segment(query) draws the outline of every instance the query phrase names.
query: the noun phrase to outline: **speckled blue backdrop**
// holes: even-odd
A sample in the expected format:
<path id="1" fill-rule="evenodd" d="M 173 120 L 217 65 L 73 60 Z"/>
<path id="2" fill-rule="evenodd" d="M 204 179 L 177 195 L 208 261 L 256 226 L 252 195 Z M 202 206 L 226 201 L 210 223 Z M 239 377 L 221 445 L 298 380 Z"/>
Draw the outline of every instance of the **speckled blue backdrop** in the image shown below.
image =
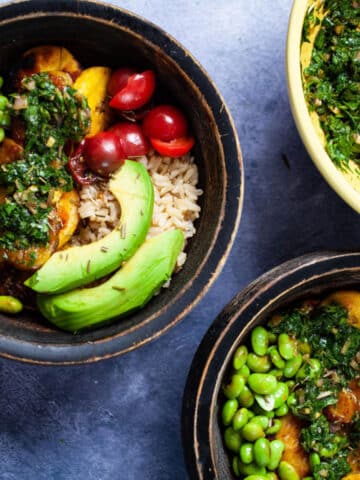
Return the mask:
<path id="1" fill-rule="evenodd" d="M 360 218 L 333 193 L 314 168 L 298 136 L 291 116 L 287 95 L 284 68 L 284 53 L 286 32 L 291 0 L 170 0 L 112 0 L 118 5 L 138 13 L 164 28 L 186 46 L 199 60 L 217 83 L 235 119 L 243 151 L 246 175 L 244 208 L 239 232 L 229 259 L 221 275 L 203 300 L 182 323 L 158 340 L 125 356 L 89 366 L 65 368 L 36 367 L 0 359 L 0 480 L 182 480 L 187 478 L 182 453 L 180 430 L 180 414 L 183 389 L 192 357 L 202 337 L 215 316 L 237 291 L 266 270 L 294 256 L 322 248 L 342 250 L 358 248 L 360 235 Z M 283 153 L 289 160 L 289 166 L 283 162 Z"/>

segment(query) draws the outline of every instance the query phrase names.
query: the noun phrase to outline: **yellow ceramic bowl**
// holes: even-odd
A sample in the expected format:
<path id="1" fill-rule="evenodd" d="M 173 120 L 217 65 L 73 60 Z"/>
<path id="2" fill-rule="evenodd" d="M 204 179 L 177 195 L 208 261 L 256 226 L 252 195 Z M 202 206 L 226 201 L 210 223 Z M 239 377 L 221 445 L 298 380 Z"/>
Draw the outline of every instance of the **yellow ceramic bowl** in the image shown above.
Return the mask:
<path id="1" fill-rule="evenodd" d="M 322 2 L 321 0 L 294 0 L 293 6 L 290 18 L 287 41 L 286 56 L 287 77 L 290 102 L 293 114 L 299 133 L 310 156 L 322 175 L 329 184 L 353 209 L 360 213 L 360 176 L 353 171 L 343 172 L 336 167 L 328 155 L 324 147 L 325 141 L 324 135 L 320 127 L 318 119 L 315 113 L 309 113 L 303 92 L 302 75 L 303 68 L 309 64 L 313 42 L 317 32 L 316 27 L 310 36 L 310 43 L 302 44 L 302 32 L 304 19 L 309 7 L 314 7 L 320 14 Z"/>

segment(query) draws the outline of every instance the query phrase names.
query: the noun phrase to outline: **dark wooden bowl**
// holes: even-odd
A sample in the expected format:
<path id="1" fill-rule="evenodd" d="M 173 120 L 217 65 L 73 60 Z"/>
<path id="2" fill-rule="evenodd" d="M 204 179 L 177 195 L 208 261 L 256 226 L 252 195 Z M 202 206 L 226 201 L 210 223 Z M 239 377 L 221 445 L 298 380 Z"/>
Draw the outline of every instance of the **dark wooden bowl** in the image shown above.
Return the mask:
<path id="1" fill-rule="evenodd" d="M 224 264 L 235 236 L 239 222 L 243 195 L 243 171 L 240 147 L 233 122 L 221 96 L 206 73 L 189 52 L 156 26 L 130 13 L 105 4 L 82 0 L 29 0 L 6 4 L 0 7 L 0 74 L 4 74 L 26 49 L 40 44 L 55 44 L 68 47 L 84 66 L 103 64 L 112 67 L 130 64 L 154 69 L 164 92 L 186 112 L 197 140 L 195 154 L 200 172 L 200 187 L 205 190 L 201 200 L 201 217 L 196 225 L 197 233 L 188 245 L 188 259 L 183 269 L 174 277 L 170 288 L 156 297 L 143 309 L 108 326 L 80 335 L 67 334 L 50 326 L 37 313 L 25 313 L 17 318 L 0 315 L 0 355 L 32 363 L 65 364 L 89 362 L 119 354 L 138 347 L 163 333 L 182 318 L 204 294 L 216 277 Z"/>
<path id="2" fill-rule="evenodd" d="M 183 401 L 182 426 L 184 453 L 190 478 L 194 480 L 235 480 L 235 476 L 231 473 L 228 457 L 228 453 L 224 450 L 220 428 L 219 417 L 220 402 L 222 398 L 219 393 L 236 347 L 244 341 L 249 331 L 256 325 L 268 320 L 272 313 L 280 307 L 299 299 L 322 294 L 335 289 L 350 287 L 360 287 L 360 253 L 341 254 L 331 253 L 321 253 L 300 257 L 288 262 L 266 273 L 237 295 L 215 320 L 205 336 L 194 358 L 188 378 Z"/>

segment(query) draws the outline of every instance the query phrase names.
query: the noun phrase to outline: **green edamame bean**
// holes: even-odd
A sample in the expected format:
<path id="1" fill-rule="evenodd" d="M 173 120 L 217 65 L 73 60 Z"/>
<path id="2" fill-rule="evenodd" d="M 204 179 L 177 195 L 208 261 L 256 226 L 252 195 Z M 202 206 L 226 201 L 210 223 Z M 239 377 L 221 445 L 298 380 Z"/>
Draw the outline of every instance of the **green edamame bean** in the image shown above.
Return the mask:
<path id="1" fill-rule="evenodd" d="M 287 415 L 289 411 L 289 408 L 287 404 L 285 403 L 279 407 L 275 410 L 275 415 L 279 417 Z"/>
<path id="2" fill-rule="evenodd" d="M 252 410 L 248 410 L 248 417 L 250 421 L 255 415 L 255 414 Z"/>
<path id="3" fill-rule="evenodd" d="M 315 452 L 312 452 L 309 457 L 309 461 L 312 472 L 313 471 L 315 466 L 320 464 L 321 462 L 321 460 L 319 454 Z"/>
<path id="4" fill-rule="evenodd" d="M 235 399 L 240 394 L 243 389 L 245 385 L 245 378 L 240 375 L 236 374 L 231 377 L 231 382 L 223 387 L 223 392 L 225 396 L 229 399 Z"/>
<path id="5" fill-rule="evenodd" d="M 251 423 L 255 423 L 259 425 L 263 430 L 267 429 L 269 425 L 269 418 L 264 415 L 257 415 L 250 419 L 250 421 Z"/>
<path id="6" fill-rule="evenodd" d="M 268 412 L 271 412 L 274 408 L 274 398 L 270 395 L 255 395 L 255 399 L 259 406 L 264 410 Z"/>
<path id="7" fill-rule="evenodd" d="M 268 395 L 274 393 L 277 387 L 278 383 L 276 377 L 263 373 L 254 373 L 249 376 L 248 381 L 249 386 L 255 393 L 263 395 Z"/>
<path id="8" fill-rule="evenodd" d="M 300 478 L 294 467 L 289 463 L 284 461 L 281 461 L 279 465 L 278 472 L 280 479 L 281 480 L 300 480 Z"/>
<path id="9" fill-rule="evenodd" d="M 287 384 L 289 391 L 290 391 L 294 388 L 296 384 L 294 380 L 287 380 L 285 383 Z"/>
<path id="10" fill-rule="evenodd" d="M 250 475 L 245 477 L 244 480 L 267 480 L 268 478 L 266 474 L 264 475 Z"/>
<path id="11" fill-rule="evenodd" d="M 12 296 L 2 295 L 4 296 L 0 296 L 0 311 L 6 313 L 12 314 L 16 314 L 20 312 L 23 308 L 23 304 L 16 298 Z"/>
<path id="12" fill-rule="evenodd" d="M 253 407 L 252 409 L 255 414 L 256 415 L 265 416 L 269 419 L 273 418 L 275 414 L 274 413 L 273 411 L 267 411 L 265 410 L 256 402 Z M 255 397 L 256 400 L 256 397 L 260 397 L 261 396 L 257 395 Z"/>
<path id="13" fill-rule="evenodd" d="M 249 423 L 245 425 L 241 431 L 241 434 L 243 438 L 249 442 L 253 442 L 259 438 L 265 437 L 265 434 L 261 426 L 256 423 L 253 423 L 249 422 Z"/>
<path id="14" fill-rule="evenodd" d="M 251 373 L 249 368 L 245 363 L 237 372 L 238 374 L 244 377 L 245 381 L 246 381 L 250 374 Z"/>
<path id="15" fill-rule="evenodd" d="M 270 442 L 265 438 L 260 438 L 255 441 L 255 443 L 253 448 L 254 458 L 255 462 L 260 466 L 262 466 L 266 467 L 268 464 L 270 460 Z"/>
<path id="16" fill-rule="evenodd" d="M 289 335 L 285 333 L 281 333 L 278 338 L 278 350 L 283 359 L 288 360 L 292 359 L 296 354 L 296 346 L 295 342 L 291 339 L 290 339 Z"/>
<path id="17" fill-rule="evenodd" d="M 247 365 L 252 372 L 257 373 L 264 373 L 268 372 L 271 368 L 272 365 L 271 362 L 269 355 L 259 356 L 254 353 L 249 353 L 247 359 Z"/>
<path id="18" fill-rule="evenodd" d="M 311 347 L 309 343 L 305 342 L 299 342 L 298 345 L 299 352 L 303 354 L 311 354 Z"/>
<path id="19" fill-rule="evenodd" d="M 286 383 L 282 382 L 278 382 L 276 389 L 269 397 L 272 397 L 274 400 L 274 408 L 276 409 L 278 408 L 285 403 L 288 397 L 289 393 L 288 385 Z"/>
<path id="20" fill-rule="evenodd" d="M 262 326 L 258 326 L 254 328 L 254 329 L 251 333 L 251 344 L 254 351 L 258 356 L 262 356 L 266 354 L 268 347 L 269 342 L 267 330 L 263 327 Z"/>
<path id="21" fill-rule="evenodd" d="M 278 370 L 279 369 L 283 370 L 285 366 L 285 362 L 281 356 L 280 355 L 278 350 L 276 346 L 271 346 L 268 350 L 268 355 L 269 353 L 272 362 L 275 366 Z"/>
<path id="22" fill-rule="evenodd" d="M 11 123 L 11 119 L 9 113 L 2 110 L 0 110 L 0 126 L 3 127 L 10 127 Z"/>
<path id="23" fill-rule="evenodd" d="M 3 77 L 1 75 L 0 77 L 0 89 L 3 87 L 4 81 Z"/>
<path id="24" fill-rule="evenodd" d="M 303 480 L 313 480 L 313 477 L 311 476 L 306 476 L 308 477 L 303 477 Z"/>
<path id="25" fill-rule="evenodd" d="M 8 103 L 8 99 L 3 95 L 0 95 L 0 110 L 4 110 L 6 107 Z"/>
<path id="26" fill-rule="evenodd" d="M 279 378 L 283 377 L 283 370 L 277 369 L 273 369 L 268 372 L 269 374 L 274 376 L 278 379 L 281 379 Z"/>
<path id="27" fill-rule="evenodd" d="M 245 464 L 249 464 L 253 462 L 254 460 L 253 449 L 253 445 L 254 444 L 246 442 L 248 443 L 243 443 L 240 448 L 240 457 L 241 461 Z"/>
<path id="28" fill-rule="evenodd" d="M 303 360 L 303 358 L 301 354 L 299 354 L 294 357 L 290 359 L 285 362 L 284 375 L 286 378 L 290 378 L 294 377 L 300 368 L 302 364 Z"/>
<path id="29" fill-rule="evenodd" d="M 290 407 L 296 404 L 297 402 L 297 400 L 296 393 L 294 392 L 290 394 L 286 402 L 288 403 L 286 404 Z"/>
<path id="30" fill-rule="evenodd" d="M 224 442 L 227 448 L 232 451 L 236 453 L 238 453 L 242 443 L 242 441 L 240 433 L 235 431 L 232 427 L 229 427 L 225 430 L 224 435 Z"/>
<path id="31" fill-rule="evenodd" d="M 234 430 L 237 431 L 241 430 L 242 427 L 248 423 L 249 419 L 248 410 L 245 408 L 240 408 L 235 414 L 232 420 L 232 425 Z"/>
<path id="32" fill-rule="evenodd" d="M 267 475 L 267 479 L 270 480 L 279 480 L 278 477 L 275 472 L 268 472 Z"/>
<path id="33" fill-rule="evenodd" d="M 280 462 L 285 446 L 283 442 L 279 440 L 274 440 L 270 442 L 270 459 L 268 464 L 267 467 L 269 470 L 275 470 L 278 466 Z"/>
<path id="34" fill-rule="evenodd" d="M 5 137 L 5 132 L 4 128 L 0 127 L 0 143 L 2 143 L 4 141 Z"/>
<path id="35" fill-rule="evenodd" d="M 254 396 L 250 389 L 249 389 L 247 385 L 246 384 L 238 397 L 238 401 L 241 406 L 244 407 L 248 408 L 252 406 L 255 400 Z"/>
<path id="36" fill-rule="evenodd" d="M 266 471 L 265 467 L 261 467 L 259 466 L 255 463 L 246 464 L 240 461 L 239 460 L 238 465 L 240 474 L 247 476 L 248 475 L 262 475 L 266 476 Z"/>
<path id="37" fill-rule="evenodd" d="M 321 364 L 319 360 L 314 358 L 310 358 L 299 370 L 296 375 L 296 380 L 301 380 L 306 378 L 315 379 L 320 377 L 322 372 L 322 369 Z"/>
<path id="38" fill-rule="evenodd" d="M 224 405 L 222 411 L 222 421 L 225 426 L 229 426 L 230 425 L 235 414 L 238 409 L 238 401 L 235 399 L 230 399 L 232 400 L 227 400 Z"/>
<path id="39" fill-rule="evenodd" d="M 232 466 L 233 472 L 237 477 L 240 476 L 239 465 L 239 460 L 237 456 L 234 456 L 232 462 Z"/>
<path id="40" fill-rule="evenodd" d="M 248 354 L 248 350 L 246 346 L 242 345 L 237 348 L 233 357 L 233 366 L 235 370 L 238 370 L 244 366 L 246 362 Z"/>
<path id="41" fill-rule="evenodd" d="M 271 426 L 265 431 L 266 435 L 271 435 L 275 434 L 280 430 L 281 426 L 281 420 L 279 419 L 274 419 Z"/>

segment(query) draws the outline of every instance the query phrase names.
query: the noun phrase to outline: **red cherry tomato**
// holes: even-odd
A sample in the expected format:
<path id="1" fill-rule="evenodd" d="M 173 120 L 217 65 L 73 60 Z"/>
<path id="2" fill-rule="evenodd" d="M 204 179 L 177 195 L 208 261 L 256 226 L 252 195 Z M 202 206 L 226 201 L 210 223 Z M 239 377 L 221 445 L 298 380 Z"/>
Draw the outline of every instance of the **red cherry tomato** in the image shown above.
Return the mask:
<path id="1" fill-rule="evenodd" d="M 101 132 L 93 136 L 86 138 L 83 151 L 83 156 L 89 168 L 94 172 L 102 176 L 107 176 L 119 168 L 123 164 L 126 157 L 118 137 L 114 132 Z"/>
<path id="2" fill-rule="evenodd" d="M 84 139 L 75 151 L 70 157 L 68 163 L 68 167 L 73 178 L 76 183 L 80 185 L 88 185 L 93 183 L 97 181 L 98 177 L 91 172 L 89 170 L 85 161 L 83 157 L 83 152 L 85 141 Z"/>
<path id="3" fill-rule="evenodd" d="M 155 90 L 155 76 L 154 72 L 150 70 L 147 70 L 141 73 L 135 73 L 129 77 L 125 86 L 117 92 L 110 102 L 110 106 L 116 109 L 123 110 L 135 110 L 140 108 L 146 104 L 151 98 Z"/>
<path id="4" fill-rule="evenodd" d="M 117 135 L 120 140 L 124 153 L 128 157 L 145 155 L 148 153 L 150 146 L 149 142 L 144 135 L 142 129 L 138 124 L 128 121 L 124 121 L 118 123 L 111 127 L 108 131 L 113 133 Z"/>
<path id="5" fill-rule="evenodd" d="M 163 141 L 158 139 L 153 139 L 155 138 L 150 139 L 152 145 L 155 150 L 162 155 L 170 157 L 179 157 L 184 155 L 189 152 L 194 145 L 195 141 L 194 138 L 189 136 L 190 137 L 183 137 L 177 138 L 168 142 Z"/>
<path id="6" fill-rule="evenodd" d="M 153 138 L 168 142 L 177 138 L 184 137 L 187 135 L 188 129 L 187 121 L 185 115 L 177 108 L 171 105 L 159 105 L 151 110 L 145 117 L 143 123 L 143 128 L 144 134 L 150 138 Z"/>
<path id="7" fill-rule="evenodd" d="M 136 74 L 136 70 L 132 68 L 128 67 L 124 67 L 116 70 L 111 75 L 109 83 L 107 88 L 109 95 L 114 96 L 118 92 L 123 89 L 126 85 L 130 76 Z"/>

